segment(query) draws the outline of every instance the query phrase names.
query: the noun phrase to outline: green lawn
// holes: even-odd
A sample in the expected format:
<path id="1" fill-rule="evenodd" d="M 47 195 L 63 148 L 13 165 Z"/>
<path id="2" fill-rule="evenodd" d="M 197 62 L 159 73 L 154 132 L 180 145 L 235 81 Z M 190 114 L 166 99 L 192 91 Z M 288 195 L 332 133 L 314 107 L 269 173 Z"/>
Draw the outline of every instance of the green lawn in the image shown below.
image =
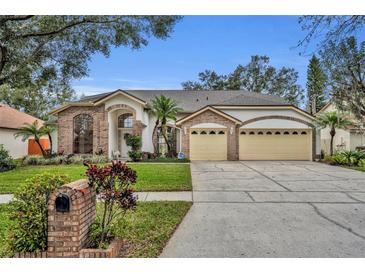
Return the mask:
<path id="1" fill-rule="evenodd" d="M 132 163 L 127 164 L 137 171 L 137 182 L 134 188 L 138 191 L 178 191 L 191 190 L 192 188 L 191 184 L 190 165 L 188 164 L 163 164 L 141 163 L 136 164 Z M 13 193 L 20 185 L 24 184 L 25 179 L 44 172 L 48 172 L 54 174 L 63 174 L 69 176 L 71 180 L 75 180 L 84 178 L 85 168 L 83 165 L 56 165 L 51 166 L 20 166 L 13 170 L 1 173 L 0 174 L 0 193 Z"/>
<path id="2" fill-rule="evenodd" d="M 163 201 L 165 202 L 155 201 L 157 202 L 139 202 L 136 211 L 127 214 L 125 219 L 118 222 L 114 234 L 124 240 L 124 246 L 121 253 L 121 257 L 141 257 L 143 258 L 158 257 L 175 230 L 182 220 L 192 204 L 191 202 L 176 201 L 172 202 Z"/>
<path id="3" fill-rule="evenodd" d="M 128 213 L 125 218 L 118 221 L 115 227 L 114 233 L 123 240 L 125 244 L 121 253 L 121 257 L 158 257 L 169 239 L 188 211 L 192 203 L 179 201 L 170 202 L 138 202 L 137 209 L 135 212 Z M 10 221 L 7 214 L 8 210 L 8 206 L 4 205 L 0 205 L 0 257 L 6 257 L 6 239 L 7 231 Z"/>

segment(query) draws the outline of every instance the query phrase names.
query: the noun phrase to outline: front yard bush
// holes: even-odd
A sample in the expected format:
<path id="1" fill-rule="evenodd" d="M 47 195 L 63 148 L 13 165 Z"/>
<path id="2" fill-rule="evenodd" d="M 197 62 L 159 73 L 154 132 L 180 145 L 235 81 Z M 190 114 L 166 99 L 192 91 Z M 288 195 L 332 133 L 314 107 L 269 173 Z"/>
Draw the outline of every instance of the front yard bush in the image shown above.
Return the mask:
<path id="1" fill-rule="evenodd" d="M 28 156 L 24 157 L 23 161 L 23 165 L 54 165 L 67 164 L 65 165 L 72 164 L 80 164 L 84 162 L 85 161 L 93 164 L 106 163 L 108 162 L 108 157 L 104 155 L 87 155 L 89 154 L 81 155 L 77 155 L 69 154 L 71 155 L 67 155 L 55 156 L 51 158 L 45 158 L 41 156 Z"/>
<path id="2" fill-rule="evenodd" d="M 127 145 L 131 147 L 131 151 L 128 152 L 128 156 L 135 162 L 140 161 L 143 155 L 143 152 L 141 151 L 140 150 L 142 146 L 142 140 L 141 136 L 135 135 L 128 135 L 126 142 Z"/>
<path id="3" fill-rule="evenodd" d="M 91 228 L 90 234 L 92 242 L 92 247 L 104 248 L 112 240 L 114 236 L 111 230 L 112 225 L 116 218 L 122 218 L 127 212 L 136 208 L 137 197 L 134 193 L 134 190 L 130 187 L 136 183 L 137 176 L 136 172 L 124 163 L 120 161 L 113 161 L 111 165 L 105 166 L 100 168 L 95 165 L 89 164 L 84 164 L 88 167 L 86 173 L 90 187 L 93 187 L 96 191 L 96 193 L 103 204 L 102 209 L 101 218 L 97 218 Z"/>
<path id="4" fill-rule="evenodd" d="M 67 177 L 62 175 L 54 175 L 46 173 L 34 177 L 26 181 L 26 184 L 17 191 L 14 196 L 15 199 L 10 203 L 11 212 L 10 217 L 13 221 L 9 230 L 8 241 L 9 250 L 13 253 L 18 252 L 24 252 L 45 251 L 47 244 L 47 201 L 50 194 L 53 190 L 62 185 L 71 181 Z"/>
<path id="5" fill-rule="evenodd" d="M 324 158 L 324 162 L 325 162 L 332 165 L 337 165 L 356 166 L 360 166 L 364 164 L 365 156 L 365 152 L 361 151 L 344 151 L 336 153 L 332 156 L 326 155 Z"/>
<path id="6" fill-rule="evenodd" d="M 2 172 L 10 170 L 15 168 L 16 166 L 15 162 L 14 161 L 11 156 L 10 156 L 8 151 L 6 150 L 2 144 L 0 144 L 0 172 Z"/>

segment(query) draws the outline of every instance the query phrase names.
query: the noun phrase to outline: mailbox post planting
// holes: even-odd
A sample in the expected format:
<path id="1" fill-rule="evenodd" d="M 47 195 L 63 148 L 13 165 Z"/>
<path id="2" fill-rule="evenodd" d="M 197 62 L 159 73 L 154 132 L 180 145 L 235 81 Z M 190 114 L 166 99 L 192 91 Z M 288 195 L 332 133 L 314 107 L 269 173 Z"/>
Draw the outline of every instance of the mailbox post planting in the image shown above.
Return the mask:
<path id="1" fill-rule="evenodd" d="M 134 194 L 131 185 L 135 184 L 137 177 L 136 172 L 121 161 L 113 161 L 111 165 L 98 168 L 96 165 L 84 164 L 88 167 L 86 173 L 89 182 L 89 186 L 95 189 L 96 193 L 103 204 L 101 207 L 101 219 L 96 224 L 99 228 L 100 233 L 98 241 L 96 244 L 99 247 L 108 243 L 113 237 L 110 230 L 112 222 L 118 217 L 122 216 L 129 210 L 135 210 L 137 198 Z"/>

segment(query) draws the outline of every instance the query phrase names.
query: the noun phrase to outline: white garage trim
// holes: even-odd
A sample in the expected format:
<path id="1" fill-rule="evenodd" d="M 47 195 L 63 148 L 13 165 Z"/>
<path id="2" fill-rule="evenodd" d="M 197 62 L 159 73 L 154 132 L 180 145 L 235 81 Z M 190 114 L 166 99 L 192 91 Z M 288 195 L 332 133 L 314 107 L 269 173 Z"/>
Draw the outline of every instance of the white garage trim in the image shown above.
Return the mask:
<path id="1" fill-rule="evenodd" d="M 240 127 L 243 128 L 267 128 L 278 129 L 280 128 L 285 129 L 289 129 L 294 128 L 299 129 L 303 128 L 306 129 L 310 129 L 311 127 L 307 125 L 297 121 L 280 119 L 264 119 L 266 120 L 262 120 L 251 122 Z"/>
<path id="2" fill-rule="evenodd" d="M 252 106 L 232 106 L 218 105 L 214 105 L 215 110 L 216 109 L 223 110 L 251 110 L 249 109 L 258 110 L 292 110 L 308 118 L 313 121 L 314 119 L 315 121 L 315 117 L 303 110 L 291 105 L 289 106 L 284 106 L 280 105 L 274 106 L 260 106 L 256 105 Z"/>

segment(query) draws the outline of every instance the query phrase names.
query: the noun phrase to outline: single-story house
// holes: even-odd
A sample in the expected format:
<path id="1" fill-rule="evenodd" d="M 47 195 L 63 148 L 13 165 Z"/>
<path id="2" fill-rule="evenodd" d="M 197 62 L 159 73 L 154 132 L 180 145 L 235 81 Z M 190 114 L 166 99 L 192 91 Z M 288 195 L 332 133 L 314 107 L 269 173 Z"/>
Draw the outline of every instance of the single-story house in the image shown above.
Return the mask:
<path id="1" fill-rule="evenodd" d="M 336 129 L 336 133 L 334 137 L 333 144 L 334 151 L 354 150 L 358 147 L 365 147 L 365 129 L 354 126 L 356 125 L 356 119 L 350 113 L 346 113 L 349 119 L 353 121 L 355 125 L 349 127 L 345 129 Z M 321 130 L 321 148 L 325 154 L 330 154 L 330 138 L 331 140 L 330 132 L 330 128 L 328 127 Z M 323 107 L 320 111 L 316 113 L 316 117 L 317 116 L 325 112 L 338 111 L 334 103 L 330 102 L 323 106 Z"/>
<path id="2" fill-rule="evenodd" d="M 148 152 L 154 152 L 154 146 L 163 147 L 164 141 L 157 131 L 156 136 L 152 136 L 156 118 L 147 110 L 155 96 L 164 95 L 176 101 L 183 110 L 178 116 L 176 122 L 170 120 L 169 127 L 169 133 L 176 151 L 184 153 L 186 157 L 192 160 L 312 160 L 320 155 L 319 130 L 315 129 L 313 123 L 314 117 L 302 110 L 286 102 L 280 97 L 236 90 L 222 91 L 149 90 L 117 90 L 115 91 L 85 97 L 78 101 L 69 103 L 53 110 L 51 114 L 57 116 L 58 130 L 58 152 L 67 154 L 76 153 L 106 153 L 111 159 L 117 153 L 123 157 L 127 157 L 128 147 L 125 140 L 127 134 L 136 134 L 142 136 L 142 150 Z"/>
<path id="3" fill-rule="evenodd" d="M 38 121 L 39 125 L 43 125 L 44 121 L 22 112 L 3 104 L 0 104 L 0 144 L 4 145 L 4 148 L 9 151 L 10 156 L 14 158 L 20 158 L 29 154 L 39 154 L 39 149 L 32 139 L 24 141 L 23 142 L 21 137 L 15 138 L 14 135 L 17 131 L 20 128 L 35 121 Z M 47 141 L 43 143 L 48 146 L 48 138 L 44 137 Z"/>

